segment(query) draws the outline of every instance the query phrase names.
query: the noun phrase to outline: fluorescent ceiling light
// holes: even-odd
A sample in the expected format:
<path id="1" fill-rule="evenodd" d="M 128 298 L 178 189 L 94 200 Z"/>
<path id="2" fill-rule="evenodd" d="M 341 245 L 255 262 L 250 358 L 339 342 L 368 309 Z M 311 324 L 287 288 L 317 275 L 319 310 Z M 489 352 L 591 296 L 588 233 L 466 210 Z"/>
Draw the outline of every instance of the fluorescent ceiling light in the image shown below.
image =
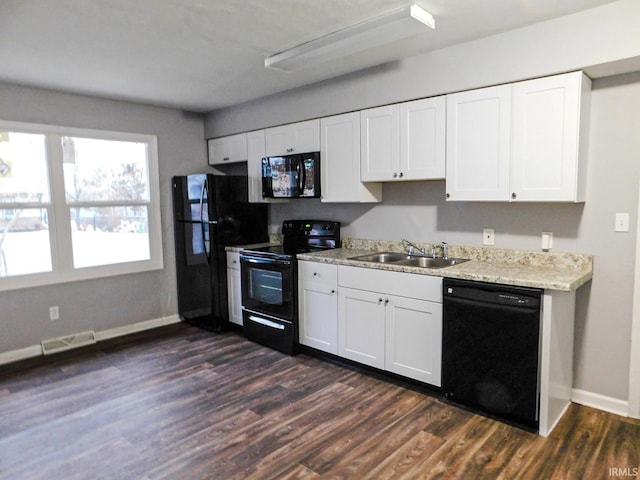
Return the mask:
<path id="1" fill-rule="evenodd" d="M 284 51 L 275 54 L 265 59 L 265 67 L 288 72 L 298 70 L 319 63 L 340 58 L 425 32 L 425 26 L 435 30 L 435 22 L 433 16 L 415 3 L 318 38 Z"/>

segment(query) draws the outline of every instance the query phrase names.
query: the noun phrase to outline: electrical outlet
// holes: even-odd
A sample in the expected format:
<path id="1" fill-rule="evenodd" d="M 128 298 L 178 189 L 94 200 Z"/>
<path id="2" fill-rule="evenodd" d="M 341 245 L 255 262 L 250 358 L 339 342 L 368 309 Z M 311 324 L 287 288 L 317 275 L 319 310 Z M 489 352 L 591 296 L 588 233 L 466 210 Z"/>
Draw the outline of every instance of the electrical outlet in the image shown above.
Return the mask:
<path id="1" fill-rule="evenodd" d="M 629 232 L 629 213 L 615 213 L 615 232 Z"/>
<path id="2" fill-rule="evenodd" d="M 495 230 L 491 228 L 486 228 L 484 229 L 483 230 L 483 245 L 494 245 L 495 243 Z"/>
<path id="3" fill-rule="evenodd" d="M 546 251 L 550 250 L 553 246 L 553 232 L 542 232 L 542 251 Z"/>
<path id="4" fill-rule="evenodd" d="M 59 307 L 57 306 L 51 306 L 49 309 L 49 314 L 50 320 L 58 320 L 60 317 L 59 311 Z"/>

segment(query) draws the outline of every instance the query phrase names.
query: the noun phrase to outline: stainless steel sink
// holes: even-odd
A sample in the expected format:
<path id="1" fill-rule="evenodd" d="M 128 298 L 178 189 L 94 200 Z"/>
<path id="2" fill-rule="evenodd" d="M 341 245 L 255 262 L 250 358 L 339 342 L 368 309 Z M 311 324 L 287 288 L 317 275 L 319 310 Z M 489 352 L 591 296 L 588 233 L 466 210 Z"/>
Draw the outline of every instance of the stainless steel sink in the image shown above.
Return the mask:
<path id="1" fill-rule="evenodd" d="M 410 256 L 406 253 L 390 252 L 378 252 L 374 253 L 352 257 L 348 259 L 353 260 L 377 263 L 388 263 L 398 265 L 419 267 L 428 268 L 441 268 L 448 267 L 468 261 L 468 259 L 450 258 L 445 259 L 440 257 L 436 258 L 416 256 Z"/>
<path id="2" fill-rule="evenodd" d="M 411 257 L 404 253 L 392 252 L 380 252 L 348 258 L 351 260 L 355 260 L 367 262 L 386 263 L 394 263 L 410 259 Z"/>
<path id="3" fill-rule="evenodd" d="M 412 257 L 405 260 L 394 262 L 399 265 L 412 266 L 428 268 L 442 268 L 451 266 L 466 262 L 469 260 L 467 259 L 449 258 L 445 259 L 440 257 L 436 258 L 422 257 Z"/>

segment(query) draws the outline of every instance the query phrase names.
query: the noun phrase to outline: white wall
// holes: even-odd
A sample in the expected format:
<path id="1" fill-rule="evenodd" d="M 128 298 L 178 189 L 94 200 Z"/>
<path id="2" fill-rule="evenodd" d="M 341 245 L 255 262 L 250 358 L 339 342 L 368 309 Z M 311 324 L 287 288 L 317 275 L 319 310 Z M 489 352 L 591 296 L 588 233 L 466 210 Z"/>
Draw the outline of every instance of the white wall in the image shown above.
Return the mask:
<path id="1" fill-rule="evenodd" d="M 344 236 L 396 240 L 402 237 L 427 242 L 447 241 L 453 244 L 481 245 L 482 227 L 496 228 L 496 247 L 539 250 L 541 231 L 554 231 L 554 251 L 591 253 L 595 255 L 594 280 L 578 291 L 574 388 L 626 402 L 628 398 L 629 363 L 635 234 L 633 224 L 630 233 L 614 233 L 615 212 L 629 212 L 631 220 L 637 217 L 640 139 L 640 122 L 637 113 L 640 108 L 640 72 L 597 80 L 593 83 L 587 200 L 585 204 L 534 204 L 450 203 L 444 202 L 444 181 L 390 184 L 384 186 L 384 202 L 379 205 L 325 205 L 316 200 L 300 200 L 271 207 L 271 229 L 276 229 L 283 219 L 308 217 L 334 219 L 344 222 Z M 404 100 L 588 67 L 587 71 L 604 72 L 603 64 L 628 63 L 640 56 L 639 1 L 623 0 L 593 10 L 402 61 L 212 113 L 206 118 L 205 129 L 207 138 Z"/>
<path id="2" fill-rule="evenodd" d="M 18 290 L 0 293 L 0 353 L 16 350 L 39 344 L 41 340 L 92 329 L 101 331 L 177 314 L 170 180 L 173 175 L 203 171 L 207 166 L 202 117 L 174 110 L 99 99 L 4 84 L 0 84 L 0 117 L 6 120 L 141 133 L 157 135 L 160 179 L 164 261 L 165 270 L 102 279 Z M 60 320 L 49 321 L 48 310 L 52 304 L 60 307 Z"/>

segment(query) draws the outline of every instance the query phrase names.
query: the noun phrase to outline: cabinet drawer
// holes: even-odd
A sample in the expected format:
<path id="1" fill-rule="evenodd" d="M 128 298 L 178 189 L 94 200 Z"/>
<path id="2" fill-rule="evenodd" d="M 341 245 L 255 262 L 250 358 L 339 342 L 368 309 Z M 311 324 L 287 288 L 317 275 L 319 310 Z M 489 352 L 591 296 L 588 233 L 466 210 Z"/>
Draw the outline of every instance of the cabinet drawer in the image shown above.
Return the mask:
<path id="1" fill-rule="evenodd" d="M 337 266 L 335 265 L 315 262 L 303 261 L 299 261 L 298 264 L 299 269 L 298 272 L 298 277 L 299 283 L 311 284 L 314 283 L 321 283 L 335 285 L 337 286 Z"/>
<path id="2" fill-rule="evenodd" d="M 236 269 L 240 270 L 239 252 L 226 252 L 227 264 L 227 268 Z"/>
<path id="3" fill-rule="evenodd" d="M 424 275 L 347 266 L 339 265 L 338 270 L 338 284 L 345 287 L 418 299 L 442 303 L 442 277 Z"/>

